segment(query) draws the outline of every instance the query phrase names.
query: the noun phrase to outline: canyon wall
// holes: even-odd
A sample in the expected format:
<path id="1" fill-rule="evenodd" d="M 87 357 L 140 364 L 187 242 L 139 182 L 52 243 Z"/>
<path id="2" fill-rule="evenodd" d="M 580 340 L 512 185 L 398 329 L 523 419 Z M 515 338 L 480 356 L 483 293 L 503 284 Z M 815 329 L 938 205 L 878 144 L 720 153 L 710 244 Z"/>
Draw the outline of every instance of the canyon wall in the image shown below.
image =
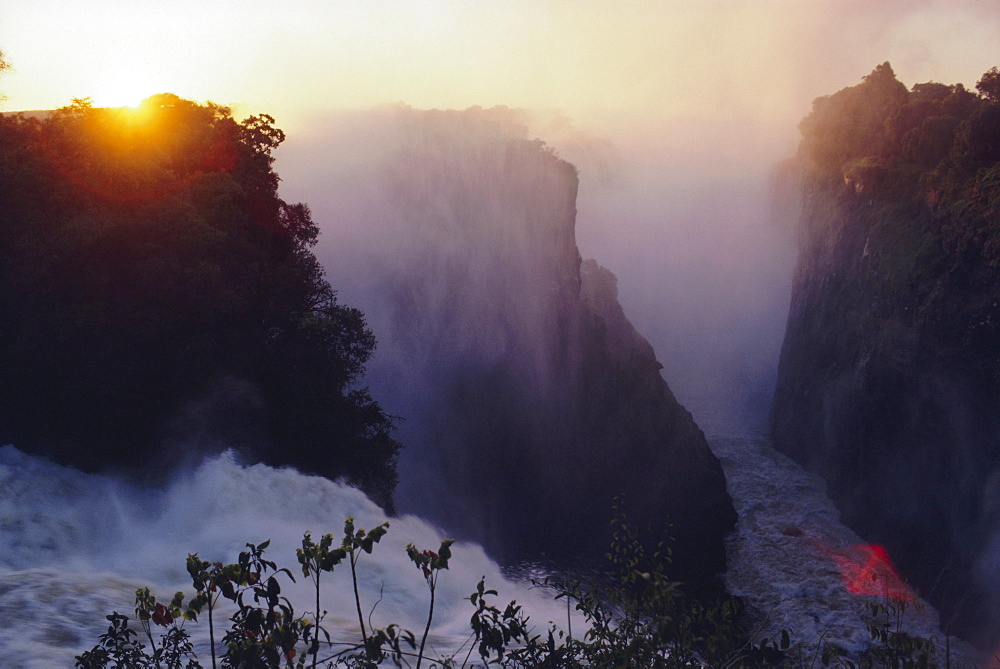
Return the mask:
<path id="1" fill-rule="evenodd" d="M 942 613 L 944 627 L 985 642 L 995 637 L 1000 509 L 1000 283 L 997 267 L 1000 259 L 1000 125 L 995 124 L 1000 104 L 984 90 L 978 95 L 959 85 L 919 84 L 908 91 L 884 63 L 857 85 L 816 101 L 812 112 L 802 123 L 803 140 L 798 159 L 804 182 L 799 258 L 772 413 L 772 432 L 776 447 L 826 478 L 831 494 L 849 524 L 870 541 L 885 544 L 903 572 Z"/>
<path id="2" fill-rule="evenodd" d="M 677 403 L 663 379 L 650 344 L 632 328 L 617 301 L 616 278 L 593 261 L 582 262 L 575 240 L 577 172 L 539 140 L 529 140 L 511 110 L 421 111 L 399 108 L 375 116 L 373 137 L 391 138 L 382 160 L 355 169 L 358 186 L 338 196 L 342 217 L 330 239 L 344 233 L 343 243 L 326 251 L 325 261 L 334 283 L 364 310 L 380 343 L 367 379 L 391 413 L 401 416 L 400 509 L 434 519 L 449 531 L 480 542 L 501 559 L 546 558 L 563 563 L 605 552 L 616 497 L 632 521 L 658 537 L 672 537 L 677 576 L 700 581 L 725 568 L 721 537 L 736 521 L 720 467 L 689 413 Z"/>

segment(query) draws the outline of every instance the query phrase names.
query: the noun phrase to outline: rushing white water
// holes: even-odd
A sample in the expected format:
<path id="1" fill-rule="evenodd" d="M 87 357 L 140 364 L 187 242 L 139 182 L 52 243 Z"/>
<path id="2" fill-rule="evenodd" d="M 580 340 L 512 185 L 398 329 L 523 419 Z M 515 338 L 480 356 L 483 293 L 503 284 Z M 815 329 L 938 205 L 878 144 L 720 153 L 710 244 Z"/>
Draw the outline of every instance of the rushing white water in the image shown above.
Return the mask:
<path id="1" fill-rule="evenodd" d="M 255 543 L 272 540 L 265 556 L 297 573 L 299 584 L 283 588 L 300 613 L 311 610 L 312 594 L 297 568 L 294 550 L 305 532 L 341 534 L 345 517 L 353 515 L 359 528 L 370 528 L 385 520 L 385 513 L 355 489 L 288 469 L 240 465 L 229 454 L 208 461 L 161 489 L 143 489 L 109 477 L 85 474 L 22 453 L 9 445 L 0 451 L 0 667 L 71 667 L 75 655 L 93 646 L 108 626 L 104 616 L 114 610 L 132 617 L 135 588 L 146 586 L 167 601 L 176 590 L 193 593 L 185 567 L 186 554 L 197 552 L 203 560 L 234 562 L 247 541 Z M 423 577 L 405 555 L 404 546 L 412 541 L 418 548 L 436 550 L 443 536 L 437 529 L 415 517 L 392 518 L 388 533 L 371 556 L 363 555 L 359 564 L 362 604 L 376 628 L 394 622 L 419 634 L 426 620 L 429 595 Z M 454 654 L 468 638 L 471 605 L 466 599 L 483 575 L 505 603 L 512 598 L 523 604 L 540 632 L 553 620 L 565 624 L 566 608 L 546 591 L 503 578 L 498 567 L 477 545 L 455 544 L 451 568 L 440 576 L 431 638 L 434 655 Z M 327 625 L 335 639 L 353 641 L 360 637 L 348 569 L 339 569 L 324 583 L 322 607 L 330 612 Z M 200 646 L 205 644 L 207 625 L 204 621 L 189 627 Z"/>
<path id="2" fill-rule="evenodd" d="M 203 559 L 232 562 L 248 541 L 272 540 L 267 555 L 281 565 L 296 566 L 294 551 L 304 532 L 340 534 L 344 518 L 353 514 L 359 527 L 372 527 L 385 519 L 384 512 L 353 488 L 286 469 L 239 465 L 230 454 L 209 460 L 161 489 L 143 489 L 110 477 L 84 474 L 25 454 L 9 446 L 0 449 L 0 667 L 71 666 L 73 656 L 94 645 L 107 626 L 104 615 L 113 611 L 132 615 L 135 588 L 147 586 L 166 600 L 177 590 L 192 591 L 183 563 L 188 552 L 198 552 Z M 840 523 L 839 513 L 826 496 L 824 482 L 770 448 L 766 439 L 741 436 L 709 438 L 721 460 L 740 519 L 735 533 L 727 539 L 729 569 L 725 577 L 729 591 L 744 598 L 762 637 L 788 628 L 810 653 L 820 640 L 856 653 L 869 643 L 864 597 L 849 593 L 832 555 L 864 541 Z M 366 611 L 381 599 L 370 619 L 378 627 L 393 621 L 419 633 L 423 626 L 429 601 L 425 582 L 403 553 L 406 542 L 435 550 L 442 537 L 440 531 L 414 516 L 393 519 L 387 537 L 361 563 L 362 600 Z M 457 543 L 451 569 L 441 577 L 431 641 L 435 655 L 455 653 L 468 638 L 469 603 L 465 599 L 483 575 L 505 602 L 513 598 L 524 604 L 540 632 L 552 621 L 565 628 L 566 605 L 552 601 L 550 593 L 504 577 L 478 546 Z M 325 583 L 323 601 L 335 639 L 354 640 L 359 636 L 348 573 L 342 569 Z M 903 629 L 944 643 L 935 611 L 925 603 L 908 608 Z M 302 583 L 285 588 L 300 612 L 311 611 L 309 587 Z M 952 667 L 977 655 L 955 639 L 951 644 Z M 189 628 L 204 653 L 208 627 L 204 622 Z"/>
<path id="3" fill-rule="evenodd" d="M 753 626 L 761 636 L 774 636 L 784 628 L 792 631 L 792 640 L 802 643 L 808 660 L 813 658 L 821 642 L 857 654 L 871 644 L 866 604 L 872 597 L 850 593 L 834 555 L 851 555 L 851 547 L 865 544 L 864 540 L 841 523 L 840 514 L 826 494 L 825 482 L 774 450 L 766 439 L 746 437 L 714 437 L 709 440 L 725 471 L 728 488 L 739 516 L 737 530 L 727 538 L 728 571 L 724 577 L 729 592 L 742 597 L 749 606 Z M 946 641 L 940 630 L 937 612 L 924 601 L 908 606 L 903 617 L 902 631 L 927 638 L 934 638 L 944 666 Z M 954 638 L 950 640 L 951 666 L 963 666 L 978 656 L 969 646 Z"/>

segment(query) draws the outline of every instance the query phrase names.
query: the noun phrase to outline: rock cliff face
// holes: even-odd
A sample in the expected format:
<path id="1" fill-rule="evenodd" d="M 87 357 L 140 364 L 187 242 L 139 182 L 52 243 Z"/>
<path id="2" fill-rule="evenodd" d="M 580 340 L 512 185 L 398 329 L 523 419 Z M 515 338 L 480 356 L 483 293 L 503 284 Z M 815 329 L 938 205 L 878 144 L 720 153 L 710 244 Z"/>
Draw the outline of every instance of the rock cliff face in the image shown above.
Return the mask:
<path id="1" fill-rule="evenodd" d="M 870 541 L 885 544 L 906 577 L 941 611 L 944 626 L 984 643 L 996 638 L 1000 524 L 1000 280 L 997 270 L 1000 233 L 1000 144 L 991 138 L 999 129 L 983 122 L 1000 111 L 997 101 L 968 92 L 961 85 L 919 84 L 908 92 L 885 63 L 858 85 L 817 101 L 801 127 L 804 137 L 799 157 L 805 176 L 799 259 L 772 413 L 772 432 L 777 447 L 826 477 L 832 495 L 847 522 Z"/>
<path id="2" fill-rule="evenodd" d="M 507 111 L 419 112 L 404 109 L 388 121 L 395 147 L 375 173 L 376 186 L 369 195 L 381 209 L 352 292 L 367 315 L 380 343 L 369 377 L 374 392 L 386 392 L 388 410 L 403 417 L 399 436 L 406 446 L 401 461 L 400 508 L 430 517 L 461 536 L 480 541 L 495 555 L 508 560 L 544 556 L 560 560 L 602 556 L 606 547 L 615 496 L 622 495 L 630 519 L 659 533 L 670 523 L 679 576 L 702 580 L 724 569 L 723 535 L 736 521 L 720 467 L 688 412 L 677 403 L 661 377 L 651 346 L 632 328 L 618 303 L 614 276 L 591 260 L 582 264 L 574 233 L 578 181 L 575 168 L 511 125 Z"/>

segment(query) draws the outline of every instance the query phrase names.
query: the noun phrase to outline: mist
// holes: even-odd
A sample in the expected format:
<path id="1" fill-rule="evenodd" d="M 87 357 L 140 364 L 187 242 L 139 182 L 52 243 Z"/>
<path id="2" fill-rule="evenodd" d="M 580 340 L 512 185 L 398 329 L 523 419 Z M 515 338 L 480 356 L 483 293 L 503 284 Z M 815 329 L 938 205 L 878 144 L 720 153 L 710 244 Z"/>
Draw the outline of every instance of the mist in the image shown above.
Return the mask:
<path id="1" fill-rule="evenodd" d="M 639 36 L 635 50 L 601 40 L 606 53 L 623 53 L 617 62 L 600 62 L 587 74 L 569 58 L 560 38 L 552 38 L 552 58 L 537 56 L 545 80 L 536 82 L 531 94 L 511 93 L 502 78 L 495 90 L 454 87 L 468 94 L 444 99 L 417 95 L 396 97 L 401 103 L 295 114 L 293 131 L 277 156 L 285 199 L 307 201 L 323 231 L 317 251 L 343 301 L 363 308 L 381 346 L 370 366 L 374 394 L 390 412 L 402 416 L 399 508 L 432 517 L 452 532 L 466 509 L 429 506 L 422 492 L 441 484 L 440 463 L 448 454 L 419 448 L 423 426 L 406 419 L 414 405 L 386 375 L 398 344 L 390 334 L 391 315 L 365 275 L 381 271 L 367 250 L 396 243 L 391 222 L 395 214 L 379 184 L 379 173 L 399 150 L 404 138 L 390 118 L 401 109 L 501 110 L 509 133 L 543 141 L 579 171 L 574 235 L 582 258 L 593 258 L 617 276 L 618 298 L 634 327 L 650 341 L 671 389 L 708 435 L 765 435 L 783 336 L 797 251 L 798 184 L 788 161 L 797 153 L 798 123 L 810 110 L 813 99 L 854 84 L 877 64 L 889 60 L 906 86 L 925 81 L 964 82 L 970 89 L 994 57 L 975 45 L 998 42 L 993 33 L 1000 15 L 977 6 L 928 2 L 913 4 L 768 5 L 774 13 L 744 4 L 730 16 L 713 4 L 702 10 L 686 5 L 666 31 L 677 40 L 654 49 Z M 582 46 L 581 61 L 594 63 L 595 53 Z M 471 538 L 481 539 L 487 528 L 472 528 Z M 428 393 L 417 402 L 440 402 Z M 701 40 L 678 34 L 692 29 Z"/>
<path id="2" fill-rule="evenodd" d="M 733 433 L 764 428 L 783 330 L 795 250 L 792 222 L 775 210 L 775 189 L 782 187 L 776 169 L 779 160 L 795 148 L 788 135 L 739 123 L 688 121 L 650 138 L 636 131 L 616 140 L 590 135 L 558 113 L 510 110 L 506 114 L 525 136 L 543 139 L 580 171 L 576 227 L 581 256 L 595 259 L 618 276 L 619 298 L 633 324 L 652 343 L 671 388 L 706 430 Z M 307 200 L 323 230 L 317 252 L 343 302 L 363 308 L 382 347 L 392 346 L 387 329 L 391 316 L 365 276 L 378 268 L 370 266 L 372 247 L 392 243 L 392 218 L 399 215 L 384 205 L 379 173 L 403 139 L 391 119 L 399 107 L 329 114 L 310 131 L 290 138 L 280 154 L 279 173 L 283 174 L 285 197 Z M 390 411 L 406 417 L 406 407 L 392 402 L 390 385 L 377 395 Z M 377 350 L 373 367 L 392 354 Z"/>
<path id="3" fill-rule="evenodd" d="M 689 0 L 632 3 L 626 6 L 552 0 L 525 5 L 431 1 L 400 7 L 375 3 L 366 7 L 296 0 L 280 5 L 252 1 L 244 14 L 234 17 L 226 3 L 199 3 L 197 22 L 183 12 L 118 6 L 117 0 L 105 0 L 83 8 L 6 6 L 0 12 L 0 43 L 16 69 L 4 78 L 5 109 L 53 108 L 79 97 L 137 86 L 233 105 L 238 114 L 271 112 L 290 136 L 277 162 L 286 200 L 308 202 L 324 230 L 322 248 L 334 249 L 345 240 L 344 220 L 364 220 L 355 199 L 332 197 L 339 184 L 360 184 L 356 164 L 371 164 L 392 139 L 344 129 L 343 113 L 400 103 L 423 109 L 510 108 L 533 111 L 528 134 L 546 141 L 581 171 L 576 237 L 583 257 L 593 257 L 618 275 L 620 299 L 629 318 L 652 343 L 672 387 L 702 422 L 724 431 L 759 428 L 766 406 L 787 295 L 792 250 L 787 228 L 770 209 L 772 170 L 796 151 L 796 125 L 816 98 L 853 84 L 876 64 L 889 60 L 902 82 L 963 82 L 970 88 L 1000 50 L 1000 9 L 994 3 L 962 0 L 800 2 L 796 0 L 709 2 Z M 730 415 L 707 408 L 720 396 Z M 334 284 L 349 304 L 352 287 Z"/>
<path id="4" fill-rule="evenodd" d="M 652 343 L 670 386 L 707 432 L 764 431 L 786 314 L 795 255 L 794 220 L 797 214 L 793 185 L 779 166 L 796 153 L 798 121 L 808 113 L 813 99 L 852 84 L 879 62 L 891 61 L 901 80 L 910 84 L 929 80 L 974 82 L 996 52 L 979 45 L 997 44 L 994 28 L 1000 13 L 979 3 L 927 3 L 673 3 L 632 13 L 585 4 L 544 3 L 533 21 L 523 21 L 495 8 L 479 14 L 459 8 L 436 36 L 466 43 L 491 21 L 524 29 L 513 39 L 535 58 L 516 75 L 518 57 L 503 64 L 484 55 L 479 76 L 470 79 L 461 62 L 449 61 L 419 88 L 403 82 L 378 104 L 397 99 L 416 108 L 512 107 L 528 138 L 542 139 L 580 171 L 576 236 L 582 257 L 595 259 L 618 276 L 619 299 L 632 323 Z M 379 213 L 363 206 L 364 172 L 392 150 L 394 136 L 361 120 L 391 109 L 363 104 L 351 111 L 289 111 L 294 131 L 278 156 L 285 199 L 307 201 L 324 231 L 318 255 L 331 259 L 362 232 L 350 229 L 353 220 L 369 231 L 379 225 Z M 343 266 L 357 260 L 349 250 L 329 275 L 346 303 L 358 296 Z M 400 51 L 415 46 L 410 36 L 396 44 Z M 335 82 L 343 73 L 334 63 L 328 73 Z M 378 80 L 396 80 L 391 67 Z M 466 74 L 452 80 L 452 67 Z"/>
<path id="5" fill-rule="evenodd" d="M 399 438 L 406 446 L 400 458 L 399 508 L 430 517 L 458 535 L 485 543 L 488 550 L 518 553 L 520 544 L 559 533 L 559 542 L 545 541 L 548 550 L 584 556 L 600 549 L 579 543 L 591 538 L 579 525 L 592 513 L 604 514 L 613 502 L 604 489 L 613 478 L 605 469 L 601 483 L 589 482 L 595 461 L 616 462 L 615 476 L 629 478 L 613 485 L 631 489 L 642 476 L 624 476 L 636 462 L 665 461 L 681 472 L 689 455 L 666 438 L 605 433 L 627 424 L 617 413 L 641 371 L 628 363 L 613 377 L 602 377 L 610 339 L 622 342 L 622 352 L 638 345 L 643 366 L 656 364 L 644 339 L 614 317 L 597 333 L 585 299 L 614 300 L 614 278 L 593 268 L 582 273 L 575 234 L 579 187 L 576 167 L 553 156 L 563 145 L 585 169 L 592 168 L 598 187 L 616 189 L 621 179 L 614 146 L 576 130 L 558 114 L 502 108 L 423 112 L 399 105 L 326 117 L 327 139 L 299 147 L 331 157 L 326 165 L 309 173 L 316 189 L 326 188 L 315 220 L 329 220 L 316 250 L 343 302 L 362 308 L 379 342 L 366 381 L 389 413 L 399 416 Z M 634 499 L 667 494 L 680 484 L 663 476 L 637 486 Z M 700 509 L 688 517 L 696 532 L 721 520 Z M 590 490 L 585 499 L 571 500 L 559 492 L 573 480 Z M 539 489 L 545 491 L 558 522 L 537 510 Z M 538 141 L 538 127 L 556 138 L 548 150 Z M 671 397 L 656 415 L 669 416 Z M 613 382 L 623 396 L 606 396 Z M 599 414 L 607 419 L 600 425 L 590 425 Z M 642 401 L 628 411 L 644 412 Z M 654 417 L 647 430 L 660 430 Z"/>
<path id="6" fill-rule="evenodd" d="M 115 105 L 168 90 L 183 97 L 231 105 L 236 115 L 271 113 L 289 138 L 276 153 L 283 199 L 308 204 L 322 233 L 316 250 L 342 303 L 362 308 L 379 342 L 366 381 L 387 411 L 399 416 L 400 462 L 399 508 L 461 523 L 465 510 L 452 497 L 427 493 L 459 482 L 439 475 L 448 451 L 421 450 L 412 437 L 427 427 L 412 418 L 416 404 L 443 401 L 422 388 L 416 370 L 429 361 L 398 364 L 415 350 L 393 334 L 394 310 L 379 287 L 387 272 L 405 273 L 413 264 L 385 265 L 383 260 L 414 251 L 402 235 L 388 171 L 411 140 L 398 119 L 407 110 L 470 110 L 467 115 L 491 118 L 508 135 L 543 141 L 579 171 L 574 234 L 581 257 L 594 259 L 617 276 L 617 297 L 630 321 L 652 346 L 670 388 L 708 435 L 764 435 L 776 375 L 796 254 L 797 189 L 786 161 L 796 153 L 799 123 L 815 99 L 856 83 L 877 64 L 888 61 L 906 86 L 931 80 L 972 86 L 1000 54 L 1000 5 L 982 0 L 838 0 L 820 3 L 797 0 L 683 0 L 621 4 L 568 0 L 521 3 L 478 3 L 438 0 L 407 4 L 246 1 L 238 14 L 225 2 L 176 3 L 164 8 L 107 0 L 69 6 L 58 0 L 0 6 L 0 47 L 15 69 L 0 81 L 0 111 L 56 108 L 76 97 L 93 96 L 96 105 Z M 211 441 L 211 450 L 222 450 L 215 416 L 255 399 L 230 387 L 216 410 L 195 398 L 172 427 L 177 444 Z M 991 530 L 981 565 L 984 579 L 997 571 L 1000 538 Z M 499 357 L 514 342 L 498 337 L 476 355 Z M 549 360 L 528 358 L 536 382 L 545 385 Z M 998 509 L 995 485 L 983 495 L 983 508 Z M 232 418 L 239 440 L 254 426 Z M 466 528 L 470 538 L 487 528 Z M 528 327 L 529 338 L 545 335 Z"/>
<path id="7" fill-rule="evenodd" d="M 794 187 L 779 168 L 780 161 L 795 151 L 786 134 L 749 119 L 735 122 L 687 120 L 650 137 L 630 136 L 621 141 L 622 174 L 617 184 L 603 188 L 583 174 L 577 234 L 585 256 L 593 256 L 616 273 L 620 282 L 620 298 L 630 320 L 652 343 L 670 386 L 708 432 L 763 431 L 782 335 L 795 256 L 794 219 L 790 219 L 786 199 L 795 198 Z"/>

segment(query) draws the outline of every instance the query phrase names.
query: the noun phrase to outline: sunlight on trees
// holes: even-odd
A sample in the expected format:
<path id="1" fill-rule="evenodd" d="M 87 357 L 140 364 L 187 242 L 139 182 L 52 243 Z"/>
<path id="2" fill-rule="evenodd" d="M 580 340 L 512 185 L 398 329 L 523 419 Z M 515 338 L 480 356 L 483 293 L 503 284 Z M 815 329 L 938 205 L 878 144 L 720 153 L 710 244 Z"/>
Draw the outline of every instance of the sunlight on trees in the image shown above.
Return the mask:
<path id="1" fill-rule="evenodd" d="M 6 59 L 4 52 L 0 49 L 0 74 L 3 74 L 11 69 L 11 65 Z M 0 102 L 6 101 L 7 96 L 0 91 Z"/>
<path id="2" fill-rule="evenodd" d="M 995 103 L 1000 103 L 1000 71 L 997 67 L 993 67 L 983 75 L 976 85 L 976 89 L 988 100 Z"/>
<path id="3" fill-rule="evenodd" d="M 358 383 L 376 342 L 360 311 L 340 304 L 312 250 L 319 232 L 306 205 L 282 201 L 272 153 L 285 137 L 267 114 L 236 121 L 228 108 L 164 94 L 148 97 L 138 109 L 97 107 L 86 97 L 41 118 L 17 114 L 0 115 L 0 268 L 0 316 L 9 336 L 0 343 L 0 366 L 7 379 L 19 379 L 16 393 L 0 391 L 0 440 L 27 444 L 67 464 L 93 470 L 109 462 L 139 468 L 151 460 L 168 464 L 174 454 L 162 448 L 165 436 L 181 442 L 193 422 L 213 431 L 208 442 L 244 444 L 251 458 L 355 482 L 380 503 L 391 507 L 398 443 L 392 437 L 392 421 Z"/>

